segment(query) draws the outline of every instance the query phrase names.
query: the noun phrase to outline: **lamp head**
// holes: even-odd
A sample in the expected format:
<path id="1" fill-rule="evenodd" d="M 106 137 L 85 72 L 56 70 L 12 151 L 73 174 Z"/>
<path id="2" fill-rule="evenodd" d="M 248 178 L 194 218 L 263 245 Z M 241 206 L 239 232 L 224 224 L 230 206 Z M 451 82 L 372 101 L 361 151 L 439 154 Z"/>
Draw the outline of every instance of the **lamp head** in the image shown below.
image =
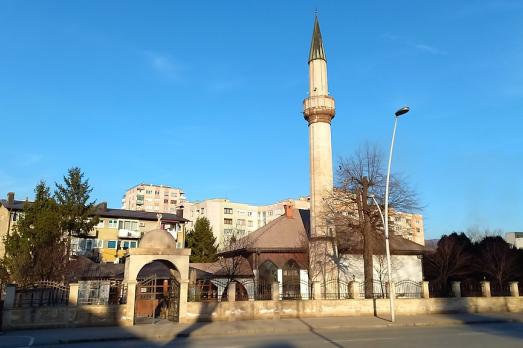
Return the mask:
<path id="1" fill-rule="evenodd" d="M 409 112 L 410 110 L 411 109 L 407 106 L 405 106 L 401 108 L 395 112 L 395 116 L 398 117 L 403 115 Z"/>

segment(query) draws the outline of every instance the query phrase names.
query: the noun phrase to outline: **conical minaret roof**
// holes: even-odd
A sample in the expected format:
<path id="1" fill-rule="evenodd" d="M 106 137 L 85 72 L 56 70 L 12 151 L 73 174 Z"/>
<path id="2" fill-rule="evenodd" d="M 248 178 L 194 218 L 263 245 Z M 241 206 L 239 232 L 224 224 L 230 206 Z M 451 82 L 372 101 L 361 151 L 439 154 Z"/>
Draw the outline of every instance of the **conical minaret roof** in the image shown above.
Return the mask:
<path id="1" fill-rule="evenodd" d="M 309 62 L 315 59 L 322 59 L 326 61 L 326 57 L 325 52 L 323 45 L 321 33 L 319 25 L 318 17 L 316 16 L 315 18 L 314 29 L 311 43 L 308 62 Z"/>

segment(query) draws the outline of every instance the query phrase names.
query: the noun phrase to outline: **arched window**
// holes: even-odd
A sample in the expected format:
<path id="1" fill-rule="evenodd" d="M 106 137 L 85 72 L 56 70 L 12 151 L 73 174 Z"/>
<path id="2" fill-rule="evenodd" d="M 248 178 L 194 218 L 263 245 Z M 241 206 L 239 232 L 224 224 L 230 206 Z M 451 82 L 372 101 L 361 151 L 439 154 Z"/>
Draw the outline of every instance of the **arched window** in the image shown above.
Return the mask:
<path id="1" fill-rule="evenodd" d="M 291 259 L 284 265 L 283 270 L 282 283 L 283 281 L 282 288 L 283 292 L 282 297 L 289 299 L 300 299 L 300 271 L 299 266 L 296 261 Z"/>
<path id="2" fill-rule="evenodd" d="M 272 262 L 268 260 L 264 262 L 258 268 L 260 281 L 265 281 L 263 282 L 271 283 L 277 281 L 277 271 L 278 269 L 276 265 Z"/>

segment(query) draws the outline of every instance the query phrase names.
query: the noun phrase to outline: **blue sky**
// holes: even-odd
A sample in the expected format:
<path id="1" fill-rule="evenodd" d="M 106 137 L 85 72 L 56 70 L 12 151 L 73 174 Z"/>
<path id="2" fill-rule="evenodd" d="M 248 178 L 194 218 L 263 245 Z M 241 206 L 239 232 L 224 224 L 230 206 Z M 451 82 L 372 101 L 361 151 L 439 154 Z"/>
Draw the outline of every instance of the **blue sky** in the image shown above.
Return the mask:
<path id="1" fill-rule="evenodd" d="M 334 157 L 347 156 L 365 142 L 377 143 L 387 151 L 393 124 L 393 112 L 402 105 L 410 105 L 412 111 L 399 124 L 393 169 L 407 176 L 419 193 L 423 204 L 427 239 L 472 226 L 508 231 L 523 230 L 523 179 L 523 1 L 511 1 L 342 1 L 169 1 L 88 1 L 1 1 L 0 6 L 0 105 L 1 137 L 4 150 L 0 167 L 0 195 L 14 190 L 19 198 L 31 197 L 37 180 L 58 181 L 70 166 L 80 166 L 91 180 L 95 198 L 116 207 L 126 189 L 142 181 L 182 187 L 191 200 L 219 197 L 262 205 L 285 198 L 308 194 L 308 138 L 306 122 L 302 119 L 302 101 L 307 95 L 307 58 L 315 11 L 317 7 L 328 60 L 330 90 L 337 102 L 337 115 L 332 124 Z"/>

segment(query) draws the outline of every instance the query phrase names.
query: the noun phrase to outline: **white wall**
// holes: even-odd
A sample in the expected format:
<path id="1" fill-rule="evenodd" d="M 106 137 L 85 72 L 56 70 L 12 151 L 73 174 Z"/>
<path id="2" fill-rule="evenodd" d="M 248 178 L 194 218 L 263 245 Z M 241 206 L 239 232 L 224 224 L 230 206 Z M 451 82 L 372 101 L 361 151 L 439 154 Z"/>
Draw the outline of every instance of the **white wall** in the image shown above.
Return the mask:
<path id="1" fill-rule="evenodd" d="M 392 255 L 391 258 L 392 278 L 394 282 L 405 280 L 422 281 L 422 259 L 416 255 Z M 341 262 L 340 272 L 343 274 L 339 277 L 348 281 L 355 280 L 361 282 L 364 280 L 363 264 L 363 255 L 344 255 Z M 374 277 L 375 281 L 379 279 L 380 272 L 384 278 L 388 277 L 387 272 L 386 258 L 384 256 L 374 255 L 373 259 Z"/>

